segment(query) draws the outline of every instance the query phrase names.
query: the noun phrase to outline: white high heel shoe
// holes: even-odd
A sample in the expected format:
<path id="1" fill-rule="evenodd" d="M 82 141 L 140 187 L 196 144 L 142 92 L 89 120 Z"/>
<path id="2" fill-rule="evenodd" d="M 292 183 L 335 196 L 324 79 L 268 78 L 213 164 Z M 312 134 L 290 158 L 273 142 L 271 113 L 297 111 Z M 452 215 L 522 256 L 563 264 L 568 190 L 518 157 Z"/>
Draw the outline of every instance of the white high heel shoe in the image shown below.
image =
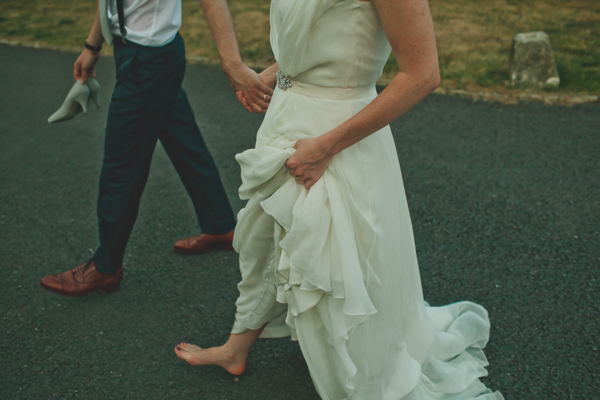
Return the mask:
<path id="1" fill-rule="evenodd" d="M 91 77 L 89 77 L 86 82 L 86 83 L 90 90 L 90 98 L 98 108 L 100 108 L 99 101 L 99 94 L 100 86 L 98 82 L 95 78 Z"/>
<path id="2" fill-rule="evenodd" d="M 49 123 L 65 121 L 71 119 L 78 113 L 82 111 L 87 114 L 87 107 L 90 97 L 99 109 L 99 101 L 98 103 L 100 85 L 95 79 L 90 77 L 84 85 L 78 80 L 74 84 L 60 108 L 47 119 Z"/>

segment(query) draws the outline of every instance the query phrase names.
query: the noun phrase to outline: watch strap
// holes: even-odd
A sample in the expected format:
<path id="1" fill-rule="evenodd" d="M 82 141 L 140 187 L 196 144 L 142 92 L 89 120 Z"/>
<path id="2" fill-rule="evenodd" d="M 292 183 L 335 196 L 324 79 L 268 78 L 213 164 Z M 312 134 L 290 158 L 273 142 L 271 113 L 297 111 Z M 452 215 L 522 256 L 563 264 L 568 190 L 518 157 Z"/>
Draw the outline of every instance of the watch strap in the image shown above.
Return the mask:
<path id="1" fill-rule="evenodd" d="M 102 48 L 102 44 L 101 44 L 98 46 L 93 46 L 86 41 L 85 41 L 84 45 L 87 49 L 92 51 L 93 52 L 98 53 L 100 52 Z"/>

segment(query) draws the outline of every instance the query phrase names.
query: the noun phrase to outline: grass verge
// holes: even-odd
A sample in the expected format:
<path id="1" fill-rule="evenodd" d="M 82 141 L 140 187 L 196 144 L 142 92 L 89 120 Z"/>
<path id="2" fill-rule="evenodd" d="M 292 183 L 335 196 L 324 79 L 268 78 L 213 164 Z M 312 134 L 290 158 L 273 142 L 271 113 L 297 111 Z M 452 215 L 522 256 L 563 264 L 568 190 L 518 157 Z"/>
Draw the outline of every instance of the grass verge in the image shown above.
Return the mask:
<path id="1" fill-rule="evenodd" d="M 508 65 L 508 59 L 512 38 L 516 33 L 542 30 L 550 35 L 561 80 L 560 92 L 591 94 L 600 94 L 600 2 L 585 0 L 573 0 L 566 2 L 559 0 L 458 0 L 451 2 L 440 0 L 429 0 L 435 25 L 442 78 L 442 86 L 451 89 L 510 91 Z M 51 2 L 39 0 L 4 0 L 0 5 L 0 38 L 44 45 L 81 46 L 87 35 L 95 9 L 96 1 L 58 0 Z M 274 61 L 269 44 L 269 0 L 229 0 L 244 60 L 255 66 L 265 66 Z M 189 57 L 218 61 L 218 55 L 209 30 L 202 16 L 200 4 L 194 0 L 183 0 L 183 23 L 181 34 L 185 39 Z M 392 77 L 397 71 L 397 64 L 391 56 L 384 72 L 384 77 Z M 105 49 L 107 55 L 111 50 Z"/>

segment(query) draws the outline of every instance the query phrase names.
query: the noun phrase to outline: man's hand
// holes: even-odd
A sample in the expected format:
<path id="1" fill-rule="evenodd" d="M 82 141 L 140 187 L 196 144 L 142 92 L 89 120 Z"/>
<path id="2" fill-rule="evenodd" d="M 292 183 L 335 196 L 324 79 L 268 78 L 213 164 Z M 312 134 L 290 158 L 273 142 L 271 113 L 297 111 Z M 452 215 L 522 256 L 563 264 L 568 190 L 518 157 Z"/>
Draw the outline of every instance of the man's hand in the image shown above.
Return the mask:
<path id="1" fill-rule="evenodd" d="M 225 72 L 229 79 L 231 85 L 236 92 L 236 96 L 239 102 L 251 112 L 261 113 L 265 112 L 271 99 L 273 92 L 272 88 L 265 84 L 259 75 L 254 71 L 243 64 L 232 68 L 225 69 Z"/>
<path id="2" fill-rule="evenodd" d="M 74 80 L 81 80 L 81 83 L 84 84 L 89 76 L 96 77 L 94 67 L 96 63 L 99 58 L 99 54 L 92 51 L 88 49 L 84 49 L 76 60 L 74 64 Z"/>

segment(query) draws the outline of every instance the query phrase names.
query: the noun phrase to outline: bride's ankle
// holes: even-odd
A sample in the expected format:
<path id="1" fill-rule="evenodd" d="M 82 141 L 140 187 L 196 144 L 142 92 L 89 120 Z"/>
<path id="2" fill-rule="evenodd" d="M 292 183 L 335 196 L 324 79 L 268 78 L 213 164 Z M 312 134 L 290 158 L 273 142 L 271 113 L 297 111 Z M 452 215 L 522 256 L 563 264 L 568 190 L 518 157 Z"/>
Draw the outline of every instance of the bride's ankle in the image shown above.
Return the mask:
<path id="1" fill-rule="evenodd" d="M 218 348 L 220 361 L 220 365 L 233 375 L 239 375 L 243 373 L 245 369 L 246 365 L 247 353 L 241 352 L 229 347 L 225 345 Z"/>
<path id="2" fill-rule="evenodd" d="M 219 347 L 219 350 L 222 355 L 224 361 L 231 363 L 238 363 L 246 360 L 248 353 L 239 350 L 225 344 L 225 345 Z"/>

